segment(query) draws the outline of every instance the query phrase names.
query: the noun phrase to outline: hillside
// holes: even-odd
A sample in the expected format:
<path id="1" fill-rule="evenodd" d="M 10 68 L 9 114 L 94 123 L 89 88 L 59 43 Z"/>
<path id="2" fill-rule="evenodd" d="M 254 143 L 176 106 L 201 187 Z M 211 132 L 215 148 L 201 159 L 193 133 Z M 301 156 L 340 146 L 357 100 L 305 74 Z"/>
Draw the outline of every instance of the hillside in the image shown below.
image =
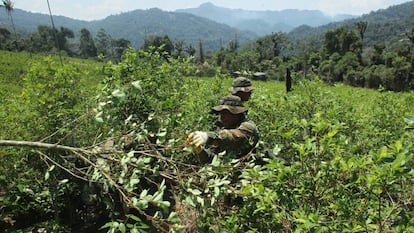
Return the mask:
<path id="1" fill-rule="evenodd" d="M 290 9 L 279 11 L 253 11 L 238 9 L 230 9 L 216 6 L 211 3 L 204 3 L 197 8 L 181 9 L 175 11 L 178 12 L 184 12 L 193 14 L 198 16 L 203 17 L 235 27 L 241 30 L 249 30 L 254 32 L 259 35 L 263 35 L 278 31 L 287 32 L 300 25 L 305 24 L 312 26 L 318 26 L 345 19 L 351 18 L 357 16 L 345 15 L 339 15 L 334 17 L 326 16 L 323 12 L 315 10 L 302 10 Z"/>
<path id="2" fill-rule="evenodd" d="M 200 17 L 185 13 L 169 12 L 154 8 L 147 10 L 136 10 L 106 17 L 105 19 L 93 21 L 87 21 L 77 20 L 61 16 L 54 16 L 54 20 L 56 27 L 65 27 L 71 29 L 77 35 L 82 28 L 87 28 L 94 36 L 98 30 L 102 28 L 114 38 L 124 38 L 131 41 L 132 45 L 137 48 L 142 45 L 146 37 L 153 35 L 168 35 L 171 40 L 184 40 L 186 44 L 191 44 L 195 47 L 198 47 L 198 42 L 201 37 L 205 51 L 210 51 L 219 49 L 221 45 L 225 46 L 230 40 L 234 40 L 236 33 L 238 39 L 241 43 L 252 40 L 258 36 L 254 33 L 243 31 Z M 13 17 L 18 33 L 26 35 L 31 32 L 35 32 L 38 25 L 51 25 L 49 15 L 29 12 L 18 9 L 13 10 Z M 12 28 L 6 14 L 0 14 L 0 27 Z"/>
<path id="3" fill-rule="evenodd" d="M 305 26 L 303 25 L 296 28 L 288 34 L 290 38 L 295 38 L 301 41 L 308 41 L 312 39 L 316 39 L 316 41 L 320 41 L 326 31 L 342 27 L 353 28 L 357 31 L 355 24 L 359 21 L 365 21 L 369 23 L 364 37 L 364 45 L 371 46 L 378 42 L 384 42 L 387 44 L 391 44 L 406 38 L 405 33 L 414 27 L 414 0 L 406 3 L 389 7 L 389 8 L 380 10 L 365 14 L 360 17 L 339 22 L 331 23 L 321 26 L 315 27 Z"/>
<path id="4" fill-rule="evenodd" d="M 19 9 L 14 9 L 12 13 L 14 22 L 17 30 L 20 34 L 25 34 L 36 31 L 38 25 L 51 25 L 50 16 L 46 14 L 34 13 L 26 11 Z M 53 18 L 56 26 L 59 27 L 61 26 L 69 28 L 75 32 L 78 32 L 81 28 L 86 27 L 90 22 L 86 21 L 73 19 L 63 16 L 54 16 Z M 10 22 L 6 13 L 2 10 L 0 13 L 0 27 L 11 28 Z"/>
<path id="5" fill-rule="evenodd" d="M 220 43 L 226 46 L 230 40 L 234 40 L 236 33 L 238 40 L 242 43 L 251 40 L 257 37 L 255 34 L 238 30 L 227 25 L 217 23 L 211 20 L 185 13 L 166 12 L 156 8 L 146 10 L 137 10 L 117 15 L 107 17 L 103 20 L 91 22 L 89 25 L 93 32 L 103 27 L 108 33 L 130 40 L 136 46 L 143 44 L 145 38 L 152 35 L 168 35 L 171 40 L 184 40 L 187 44 L 191 44 L 198 48 L 198 41 L 202 38 L 204 49 L 215 50 L 220 48 Z"/>

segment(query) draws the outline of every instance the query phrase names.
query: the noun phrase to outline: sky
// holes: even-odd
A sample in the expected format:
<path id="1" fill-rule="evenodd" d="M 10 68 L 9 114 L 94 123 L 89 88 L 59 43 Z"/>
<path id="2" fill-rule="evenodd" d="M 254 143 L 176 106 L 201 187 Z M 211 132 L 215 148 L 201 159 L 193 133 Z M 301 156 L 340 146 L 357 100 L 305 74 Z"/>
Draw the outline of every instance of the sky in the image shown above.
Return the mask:
<path id="1" fill-rule="evenodd" d="M 255 10 L 265 10 L 278 11 L 288 9 L 311 10 L 319 10 L 328 15 L 345 14 L 360 15 L 387 8 L 393 5 L 397 5 L 411 0 L 49 0 L 51 11 L 53 15 L 61 15 L 75 19 L 86 20 L 97 20 L 107 18 L 105 17 L 139 9 L 159 8 L 165 11 L 173 11 L 177 9 L 195 8 L 204 3 L 210 2 L 217 6 L 234 9 Z M 12 0 L 15 8 L 37 13 L 43 13 L 48 14 L 47 0 Z"/>

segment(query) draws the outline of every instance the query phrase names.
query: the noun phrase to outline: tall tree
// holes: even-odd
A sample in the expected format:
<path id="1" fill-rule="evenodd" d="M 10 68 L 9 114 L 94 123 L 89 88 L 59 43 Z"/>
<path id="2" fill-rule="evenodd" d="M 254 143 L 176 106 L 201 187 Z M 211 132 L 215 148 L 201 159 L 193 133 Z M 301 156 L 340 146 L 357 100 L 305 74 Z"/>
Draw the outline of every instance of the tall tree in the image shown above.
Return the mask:
<path id="1" fill-rule="evenodd" d="M 355 32 L 347 29 L 347 28 L 342 27 L 337 29 L 327 31 L 324 35 L 324 51 L 328 57 L 334 53 L 338 53 L 341 55 L 345 55 L 348 51 L 353 52 L 358 55 L 361 53 L 360 48 L 361 48 L 359 39 Z"/>
<path id="2" fill-rule="evenodd" d="M 371 57 L 371 60 L 372 64 L 377 65 L 384 64 L 384 58 L 383 51 L 384 51 L 386 46 L 385 46 L 384 42 L 380 42 L 374 45 L 374 51 Z"/>
<path id="3" fill-rule="evenodd" d="M 97 51 L 94 41 L 90 32 L 90 31 L 85 28 L 82 28 L 80 32 L 80 39 L 79 52 L 82 58 L 83 57 L 85 58 L 90 57 L 94 57 L 97 55 Z"/>
<path id="4" fill-rule="evenodd" d="M 116 62 L 120 61 L 122 57 L 122 56 L 127 48 L 131 46 L 131 42 L 130 41 L 123 38 L 119 38 L 121 39 L 116 39 L 112 40 L 112 45 L 114 49 L 113 60 Z"/>
<path id="5" fill-rule="evenodd" d="M 111 36 L 107 34 L 105 30 L 102 27 L 97 33 L 96 37 L 95 38 L 95 43 L 97 51 L 97 54 L 104 56 L 104 58 L 109 58 L 112 54 L 112 40 Z"/>
<path id="6" fill-rule="evenodd" d="M 0 26 L 0 49 L 4 49 L 6 48 L 6 44 L 9 42 L 10 38 L 10 33 L 11 35 L 10 31 L 5 28 L 1 28 Z"/>
<path id="7" fill-rule="evenodd" d="M 203 43 L 201 39 L 199 39 L 199 59 L 200 63 L 204 63 L 204 54 L 203 47 Z"/>
<path id="8" fill-rule="evenodd" d="M 272 45 L 273 57 L 278 57 L 287 39 L 286 34 L 280 32 L 278 33 L 272 33 L 271 36 Z"/>
<path id="9" fill-rule="evenodd" d="M 37 28 L 37 32 L 30 35 L 31 46 L 35 52 L 48 52 L 52 50 L 56 46 L 56 41 L 55 41 L 53 29 L 51 27 L 44 25 L 39 25 Z"/>
<path id="10" fill-rule="evenodd" d="M 363 48 L 363 42 L 365 33 L 367 29 L 368 23 L 367 21 L 358 21 L 356 24 L 358 29 L 361 40 L 361 52 Z"/>
<path id="11" fill-rule="evenodd" d="M 73 53 L 72 52 L 68 45 L 67 38 L 74 38 L 74 34 L 73 31 L 67 28 L 63 27 L 60 28 L 60 31 L 57 30 L 45 25 L 39 25 L 37 29 L 38 31 L 35 33 L 30 34 L 30 46 L 34 51 L 39 52 L 51 52 L 54 48 L 66 51 L 69 55 Z"/>
<path id="12" fill-rule="evenodd" d="M 61 52 L 60 54 L 60 49 L 57 34 L 57 30 L 56 30 L 53 18 L 53 15 L 52 14 L 50 5 L 49 0 L 47 0 L 47 3 L 50 17 L 53 30 L 54 34 L 54 36 L 57 48 L 58 48 L 58 53 L 60 61 L 60 63 L 63 67 L 63 62 Z"/>
<path id="13" fill-rule="evenodd" d="M 55 32 L 57 36 L 57 44 L 58 42 L 57 48 L 61 48 L 60 49 L 65 51 L 69 54 L 72 54 L 72 50 L 71 52 L 70 49 L 68 45 L 66 37 L 67 38 L 74 38 L 74 34 L 73 31 L 67 28 L 63 27 L 61 27 L 60 30 Z"/>
<path id="14" fill-rule="evenodd" d="M 16 50 L 17 48 L 17 43 L 18 39 L 17 34 L 15 27 L 13 18 L 12 13 L 12 12 L 14 9 L 14 2 L 13 2 L 10 0 L 2 0 L 3 4 L 4 5 L 0 5 L 0 7 L 4 7 L 7 13 L 9 18 L 11 21 L 12 26 L 15 37 L 16 43 Z"/>
<path id="15" fill-rule="evenodd" d="M 177 40 L 173 42 L 174 46 L 174 57 L 178 58 L 179 57 L 184 57 L 184 55 L 185 41 L 183 40 Z"/>
<path id="16" fill-rule="evenodd" d="M 406 34 L 406 35 L 410 41 L 412 46 L 414 46 L 414 26 L 409 33 L 408 31 Z"/>
<path id="17" fill-rule="evenodd" d="M 230 51 L 235 52 L 236 52 L 236 50 L 240 47 L 237 34 L 236 32 L 234 42 L 233 40 L 229 42 L 229 47 Z"/>
<path id="18" fill-rule="evenodd" d="M 255 44 L 256 48 L 256 51 L 259 55 L 259 62 L 261 62 L 264 60 L 271 60 L 275 57 L 279 56 L 283 46 L 287 39 L 286 40 L 286 35 L 283 33 L 272 33 L 271 35 L 267 35 L 256 40 Z"/>
<path id="19" fill-rule="evenodd" d="M 144 44 L 142 48 L 145 50 L 147 50 L 151 47 L 153 47 L 157 49 L 158 51 L 167 53 L 170 57 L 172 54 L 174 49 L 174 45 L 167 35 L 163 36 L 152 36 L 145 40 Z"/>
<path id="20" fill-rule="evenodd" d="M 340 51 L 340 41 L 337 34 L 338 34 L 337 31 L 333 30 L 328 30 L 324 35 L 324 39 L 323 44 L 324 52 L 327 56 L 328 57 L 332 54 Z"/>
<path id="21" fill-rule="evenodd" d="M 367 21 L 358 21 L 356 24 L 358 29 L 361 40 L 362 41 L 363 41 L 365 33 L 367 29 L 368 23 Z"/>
<path id="22" fill-rule="evenodd" d="M 196 49 L 190 44 L 189 45 L 185 47 L 185 51 L 189 56 L 194 57 L 195 53 L 196 53 Z"/>

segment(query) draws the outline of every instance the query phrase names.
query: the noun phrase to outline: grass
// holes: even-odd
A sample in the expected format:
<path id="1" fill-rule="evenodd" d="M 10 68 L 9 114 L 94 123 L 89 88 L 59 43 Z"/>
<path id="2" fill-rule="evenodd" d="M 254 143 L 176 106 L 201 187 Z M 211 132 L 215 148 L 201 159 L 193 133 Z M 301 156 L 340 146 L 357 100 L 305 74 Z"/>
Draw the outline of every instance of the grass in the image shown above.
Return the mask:
<path id="1" fill-rule="evenodd" d="M 30 54 L 26 52 L 17 52 L 1 51 L 0 49 L 0 93 L 11 97 L 19 94 L 23 84 L 23 77 L 29 70 L 32 63 L 42 61 L 45 57 L 45 55 L 37 54 Z M 103 77 L 102 71 L 103 63 L 92 60 L 67 57 L 63 57 L 63 63 L 72 65 L 81 71 L 86 71 L 86 76 L 81 81 L 83 85 L 89 87 L 88 90 L 95 89 Z M 60 65 L 59 56 L 52 56 L 53 60 Z"/>

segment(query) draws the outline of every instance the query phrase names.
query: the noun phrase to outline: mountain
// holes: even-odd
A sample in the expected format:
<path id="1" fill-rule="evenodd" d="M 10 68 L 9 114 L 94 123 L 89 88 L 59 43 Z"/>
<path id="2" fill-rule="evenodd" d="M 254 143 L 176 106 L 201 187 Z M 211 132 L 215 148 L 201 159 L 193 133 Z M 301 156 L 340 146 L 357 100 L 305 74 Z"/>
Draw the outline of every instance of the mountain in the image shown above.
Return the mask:
<path id="1" fill-rule="evenodd" d="M 312 40 L 317 41 L 322 41 L 323 36 L 326 31 L 342 27 L 353 29 L 358 33 L 356 23 L 360 21 L 368 22 L 368 26 L 364 35 L 364 46 L 373 46 L 375 43 L 382 42 L 389 45 L 402 40 L 406 39 L 406 33 L 414 29 L 414 1 L 410 1 L 405 3 L 388 7 L 387 9 L 383 9 L 371 12 L 369 14 L 365 14 L 359 17 L 338 22 L 331 23 L 316 27 L 312 27 L 303 25 L 296 28 L 287 34 L 289 37 L 298 41 L 308 41 Z"/>
<path id="2" fill-rule="evenodd" d="M 118 15 L 108 17 L 104 20 L 96 21 L 91 23 L 91 28 L 95 30 L 103 27 L 109 34 L 128 39 L 137 45 L 142 44 L 145 38 L 152 35 L 168 35 L 171 40 L 184 40 L 187 44 L 191 44 L 198 48 L 199 39 L 202 39 L 204 48 L 208 48 L 216 50 L 220 48 L 220 43 L 225 43 L 225 45 L 236 37 L 241 43 L 252 40 L 258 36 L 250 32 L 241 31 L 224 24 L 220 24 L 214 21 L 186 13 L 170 12 L 163 11 L 156 8 L 146 10 L 136 10 Z"/>
<path id="3" fill-rule="evenodd" d="M 16 29 L 19 33 L 24 35 L 33 32 L 37 31 L 38 25 L 51 25 L 50 16 L 46 14 L 34 13 L 15 8 L 12 12 L 13 19 Z M 57 27 L 63 26 L 69 28 L 75 32 L 75 33 L 84 27 L 85 27 L 90 23 L 87 21 L 77 20 L 62 16 L 54 16 L 53 19 L 56 26 Z M 11 28 L 10 21 L 7 15 L 4 11 L 0 13 L 0 27 Z"/>
<path id="4" fill-rule="evenodd" d="M 226 47 L 228 43 L 236 37 L 240 43 L 255 40 L 258 36 L 280 31 L 289 31 L 288 35 L 291 40 L 303 42 L 310 41 L 316 41 L 321 44 L 325 31 L 341 27 L 357 29 L 354 23 L 365 20 L 368 24 L 364 39 L 364 46 L 371 46 L 377 42 L 392 43 L 406 38 L 405 34 L 414 27 L 414 0 L 406 3 L 394 6 L 357 17 L 345 16 L 339 16 L 335 18 L 330 18 L 317 11 L 285 10 L 281 11 L 249 11 L 238 9 L 230 9 L 217 7 L 210 3 L 203 4 L 197 8 L 168 12 L 155 8 L 147 10 L 137 10 L 109 16 L 101 20 L 89 21 L 77 20 L 62 16 L 53 16 L 56 28 L 65 27 L 70 29 L 77 35 L 82 28 L 87 28 L 94 36 L 101 27 L 113 38 L 124 38 L 132 42 L 133 47 L 139 48 L 147 37 L 155 35 L 161 36 L 168 35 L 171 40 L 183 40 L 187 45 L 190 44 L 197 49 L 201 38 L 203 43 L 203 49 L 207 52 L 217 50 L 222 46 Z M 29 12 L 15 8 L 12 13 L 15 25 L 19 34 L 24 35 L 37 31 L 37 25 L 51 25 L 49 15 Z M 4 11 L 0 16 L 0 27 L 5 27 L 11 29 L 10 21 Z M 344 17 L 345 20 L 334 22 L 332 21 Z"/>
<path id="5" fill-rule="evenodd" d="M 332 17 L 326 15 L 320 11 L 314 10 L 300 10 L 290 9 L 279 11 L 254 11 L 238 9 L 231 9 L 219 7 L 211 3 L 204 3 L 197 8 L 181 9 L 176 10 L 176 12 L 181 12 L 190 13 L 195 15 L 213 20 L 217 22 L 226 24 L 230 26 L 235 27 L 241 30 L 249 30 L 259 35 L 271 34 L 273 32 L 287 32 L 300 25 L 306 24 L 310 26 L 318 26 L 330 23 L 336 21 L 351 18 L 357 16 L 343 15 Z"/>
<path id="6" fill-rule="evenodd" d="M 197 49 L 201 38 L 203 44 L 203 48 L 206 52 L 216 50 L 226 45 L 237 36 L 238 41 L 241 43 L 256 39 L 257 35 L 251 32 L 244 31 L 204 18 L 187 13 L 173 12 L 168 12 L 155 8 L 147 10 L 137 10 L 109 16 L 102 20 L 88 21 L 77 20 L 61 16 L 53 16 L 56 28 L 65 27 L 71 29 L 77 35 L 82 28 L 87 28 L 94 36 L 102 28 L 113 38 L 123 38 L 129 40 L 135 48 L 139 48 L 144 42 L 145 38 L 152 36 L 162 36 L 167 35 L 172 40 L 183 40 L 187 45 L 190 44 Z M 50 16 L 45 14 L 33 13 L 22 10 L 15 9 L 12 14 L 17 31 L 21 34 L 27 35 L 28 33 L 37 31 L 37 25 L 51 25 Z M 5 27 L 10 28 L 10 22 L 6 14 L 0 14 L 0 27 Z"/>

